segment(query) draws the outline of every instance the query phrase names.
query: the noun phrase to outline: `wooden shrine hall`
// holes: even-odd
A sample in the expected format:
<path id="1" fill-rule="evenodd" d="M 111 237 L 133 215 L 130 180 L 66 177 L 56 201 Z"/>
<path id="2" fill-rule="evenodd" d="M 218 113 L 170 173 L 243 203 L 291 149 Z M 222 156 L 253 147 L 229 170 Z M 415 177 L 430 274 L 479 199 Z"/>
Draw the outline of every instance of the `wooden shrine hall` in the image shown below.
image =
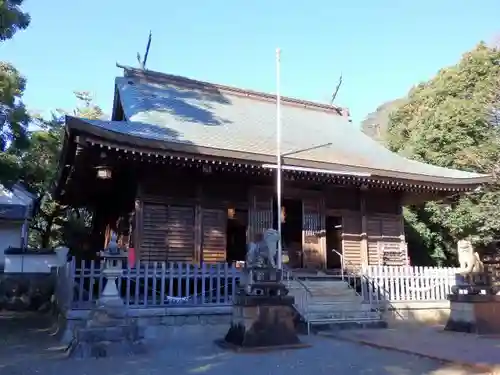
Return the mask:
<path id="1" fill-rule="evenodd" d="M 112 231 L 117 231 L 121 245 L 134 248 L 139 260 L 178 261 L 198 263 L 233 262 L 244 259 L 247 241 L 256 239 L 265 229 L 277 226 L 275 186 L 276 176 L 276 96 L 145 70 L 122 67 L 125 76 L 116 78 L 112 119 L 108 121 L 68 117 L 57 185 L 55 193 L 59 202 L 76 207 L 85 207 L 93 213 L 92 234 L 86 247 L 98 251 L 105 246 Z M 443 168 L 406 159 L 391 152 L 362 133 L 350 120 L 346 108 L 282 97 L 282 150 L 283 158 L 282 243 L 288 265 L 293 268 L 332 269 L 376 264 L 398 265 L 407 264 L 407 255 L 402 212 L 402 205 L 437 199 L 474 189 L 488 180 L 490 176 Z"/>

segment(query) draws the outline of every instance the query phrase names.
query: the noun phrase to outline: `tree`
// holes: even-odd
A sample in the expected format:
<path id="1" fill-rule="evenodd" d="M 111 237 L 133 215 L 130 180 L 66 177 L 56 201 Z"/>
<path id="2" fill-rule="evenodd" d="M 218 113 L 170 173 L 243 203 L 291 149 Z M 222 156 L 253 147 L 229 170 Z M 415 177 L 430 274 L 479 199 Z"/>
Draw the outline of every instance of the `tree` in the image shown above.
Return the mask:
<path id="1" fill-rule="evenodd" d="M 22 11 L 21 8 L 23 0 L 0 0 L 0 41 L 4 41 L 9 39 L 13 37 L 15 33 L 28 27 L 30 23 L 30 18 L 29 14 Z"/>
<path id="2" fill-rule="evenodd" d="M 410 158 L 444 167 L 487 173 L 497 175 L 500 168 L 500 129 L 498 125 L 500 97 L 500 50 L 480 42 L 477 47 L 464 55 L 458 64 L 442 70 L 432 79 L 413 88 L 410 92 L 407 99 L 390 117 L 387 138 L 388 145 L 392 150 Z M 452 197 L 451 204 L 440 202 L 432 202 L 420 207 L 409 207 L 404 215 L 407 221 L 420 236 L 436 260 L 445 260 L 449 258 L 457 240 L 464 237 L 470 237 L 478 244 L 485 244 L 498 237 L 500 225 L 500 186 L 497 181 L 477 191 L 461 196 Z"/>
<path id="3" fill-rule="evenodd" d="M 371 113 L 362 121 L 361 125 L 361 129 L 365 134 L 378 141 L 383 141 L 386 133 L 389 122 L 389 118 L 390 114 L 404 103 L 404 99 L 396 99 L 384 103 L 378 107 L 375 111 Z"/>
<path id="4" fill-rule="evenodd" d="M 21 99 L 25 89 L 26 81 L 15 68 L 11 64 L 4 62 L 0 62 L 0 183 L 7 184 L 13 183 L 19 178 L 20 172 L 20 166 L 19 153 L 27 147 L 27 127 L 30 119 Z M 4 41 L 13 37 L 16 32 L 27 28 L 30 22 L 30 16 L 26 13 L 22 12 L 21 7 L 23 0 L 0 0 L 0 42 Z"/>
<path id="5" fill-rule="evenodd" d="M 51 186 L 56 176 L 64 133 L 64 119 L 65 111 L 59 110 L 49 121 L 40 120 L 40 125 L 42 129 L 31 133 L 29 148 L 22 158 L 23 182 L 41 197 L 41 202 L 39 211 L 33 222 L 30 240 L 32 246 L 47 248 L 60 245 L 68 245 L 70 241 L 87 228 L 89 223 L 89 216 L 87 212 L 58 204 L 52 197 Z M 91 95 L 87 92 L 74 92 L 81 104 L 70 114 L 80 117 L 92 119 L 97 119 L 103 117 L 103 112 L 100 107 L 94 104 Z"/>
<path id="6" fill-rule="evenodd" d="M 30 119 L 26 109 L 22 101 L 22 96 L 25 89 L 26 81 L 12 65 L 4 62 L 0 62 L 0 182 L 5 183 L 14 181 L 18 178 L 19 170 L 19 154 L 28 147 L 27 129 Z"/>

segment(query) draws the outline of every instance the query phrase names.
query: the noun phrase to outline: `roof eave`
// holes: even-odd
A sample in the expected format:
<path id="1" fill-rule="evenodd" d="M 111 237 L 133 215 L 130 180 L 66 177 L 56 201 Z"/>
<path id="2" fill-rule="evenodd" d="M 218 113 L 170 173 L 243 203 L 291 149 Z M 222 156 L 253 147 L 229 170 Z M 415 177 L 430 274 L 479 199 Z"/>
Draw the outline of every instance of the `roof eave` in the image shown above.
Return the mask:
<path id="1" fill-rule="evenodd" d="M 103 142 L 107 140 L 118 148 L 129 149 L 142 149 L 148 153 L 168 153 L 174 152 L 187 154 L 239 160 L 255 163 L 269 164 L 275 163 L 275 155 L 255 154 L 237 151 L 219 149 L 182 143 L 142 138 L 97 127 L 79 118 L 67 116 L 66 120 L 68 132 L 72 130 L 82 132 Z M 381 180 L 395 179 L 413 184 L 425 186 L 434 185 L 456 187 L 462 190 L 472 190 L 481 185 L 492 182 L 492 177 L 488 175 L 473 177 L 456 178 L 411 174 L 393 171 L 377 170 L 362 167 L 358 167 L 285 157 L 283 161 L 283 165 L 322 170 L 333 170 L 341 172 L 363 173 L 367 175 L 367 180 Z"/>
<path id="2" fill-rule="evenodd" d="M 55 199 L 61 198 L 61 193 L 64 185 L 68 176 L 69 170 L 67 166 L 71 151 L 74 152 L 74 146 L 71 140 L 72 134 L 71 129 L 70 122 L 74 117 L 70 116 L 66 116 L 65 121 L 66 125 L 64 134 L 63 145 L 59 159 L 58 166 L 58 170 L 56 175 L 54 179 L 51 184 L 51 189 Z"/>

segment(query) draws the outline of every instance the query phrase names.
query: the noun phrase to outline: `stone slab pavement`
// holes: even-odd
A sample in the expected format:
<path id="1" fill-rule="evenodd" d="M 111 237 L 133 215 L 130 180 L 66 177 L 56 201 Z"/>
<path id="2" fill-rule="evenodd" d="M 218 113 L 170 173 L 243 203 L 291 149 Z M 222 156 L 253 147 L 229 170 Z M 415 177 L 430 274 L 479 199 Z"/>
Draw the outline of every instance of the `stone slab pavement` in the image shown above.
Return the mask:
<path id="1" fill-rule="evenodd" d="M 322 336 L 327 336 L 373 347 L 397 351 L 401 353 L 418 355 L 429 359 L 440 360 L 450 364 L 471 368 L 491 374 L 500 374 L 500 336 L 482 336 L 456 332 L 444 331 L 444 326 L 422 327 L 400 325 L 395 328 L 358 330 L 348 330 L 333 332 L 321 333 Z"/>
<path id="2" fill-rule="evenodd" d="M 317 336 L 302 337 L 303 341 L 310 343 L 311 347 L 304 349 L 256 353 L 237 353 L 221 350 L 213 341 L 223 336 L 227 330 L 227 326 L 191 326 L 173 327 L 161 343 L 147 354 L 140 356 L 92 359 L 76 359 L 66 358 L 55 336 L 50 335 L 50 319 L 38 316 L 0 316 L 0 375 L 155 375 L 176 374 L 226 375 L 230 374 L 247 375 L 327 375 L 461 375 L 482 373 L 457 366 L 447 364 L 434 360 L 407 354 L 367 347 L 354 343 Z"/>

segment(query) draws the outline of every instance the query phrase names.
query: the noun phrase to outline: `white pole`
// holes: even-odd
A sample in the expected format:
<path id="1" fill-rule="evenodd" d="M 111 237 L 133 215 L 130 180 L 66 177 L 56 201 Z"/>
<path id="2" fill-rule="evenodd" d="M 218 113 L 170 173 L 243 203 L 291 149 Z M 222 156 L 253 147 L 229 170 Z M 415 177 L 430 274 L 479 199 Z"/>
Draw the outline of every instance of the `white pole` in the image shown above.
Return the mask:
<path id="1" fill-rule="evenodd" d="M 276 86 L 277 84 L 276 93 L 276 127 L 277 125 L 276 134 L 277 134 L 276 141 L 276 156 L 277 160 L 276 179 L 277 219 L 277 229 L 279 237 L 278 246 L 278 256 L 277 263 L 278 269 L 282 269 L 282 239 L 281 235 L 282 233 L 281 229 L 282 225 L 281 219 L 282 201 L 282 168 L 281 145 L 281 106 L 280 83 L 280 65 L 281 51 L 278 47 L 276 51 Z"/>

